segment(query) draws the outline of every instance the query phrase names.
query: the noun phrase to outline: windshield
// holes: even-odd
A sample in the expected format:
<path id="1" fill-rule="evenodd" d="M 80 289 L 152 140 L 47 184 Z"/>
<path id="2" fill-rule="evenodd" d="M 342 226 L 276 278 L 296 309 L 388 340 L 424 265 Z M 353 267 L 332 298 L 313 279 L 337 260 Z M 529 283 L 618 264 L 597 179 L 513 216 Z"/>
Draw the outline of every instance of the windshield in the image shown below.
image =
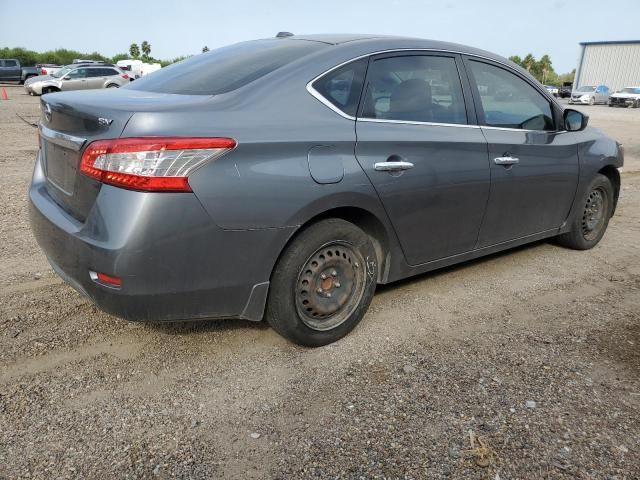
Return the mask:
<path id="1" fill-rule="evenodd" d="M 628 87 L 621 90 L 620 93 L 636 94 L 640 94 L 640 87 Z"/>
<path id="2" fill-rule="evenodd" d="M 125 87 L 130 89 L 163 93 L 201 95 L 212 95 L 230 92 L 248 84 L 289 63 L 326 47 L 324 43 L 307 41 L 270 39 L 245 42 L 225 47 L 203 54 L 195 56 L 152 73 Z"/>
<path id="3" fill-rule="evenodd" d="M 73 70 L 73 67 L 70 67 L 66 66 L 55 72 L 50 76 L 57 78 L 61 78 L 72 70 Z"/>
<path id="4" fill-rule="evenodd" d="M 596 87 L 594 86 L 582 86 L 577 89 L 578 92 L 592 92 L 596 90 Z"/>

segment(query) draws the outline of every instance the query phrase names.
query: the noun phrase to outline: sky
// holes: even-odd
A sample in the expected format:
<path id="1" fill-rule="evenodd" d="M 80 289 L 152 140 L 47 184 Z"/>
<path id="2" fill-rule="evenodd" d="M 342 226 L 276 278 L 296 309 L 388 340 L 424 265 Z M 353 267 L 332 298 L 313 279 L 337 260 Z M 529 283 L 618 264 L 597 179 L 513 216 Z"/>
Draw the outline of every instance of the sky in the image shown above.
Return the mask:
<path id="1" fill-rule="evenodd" d="M 130 43 L 150 42 L 152 57 L 164 59 L 199 53 L 205 45 L 212 49 L 240 41 L 274 36 L 279 30 L 301 34 L 318 33 L 370 33 L 409 36 L 462 43 L 506 56 L 532 53 L 538 58 L 546 53 L 550 55 L 555 71 L 564 74 L 577 66 L 580 42 L 607 40 L 640 40 L 640 0 L 616 0 L 610 3 L 600 0 L 414 0 L 235 0 L 229 1 L 177 0 L 0 0 L 0 47 L 23 47 L 38 51 L 65 48 L 88 52 L 97 51 L 108 56 L 128 51 Z"/>

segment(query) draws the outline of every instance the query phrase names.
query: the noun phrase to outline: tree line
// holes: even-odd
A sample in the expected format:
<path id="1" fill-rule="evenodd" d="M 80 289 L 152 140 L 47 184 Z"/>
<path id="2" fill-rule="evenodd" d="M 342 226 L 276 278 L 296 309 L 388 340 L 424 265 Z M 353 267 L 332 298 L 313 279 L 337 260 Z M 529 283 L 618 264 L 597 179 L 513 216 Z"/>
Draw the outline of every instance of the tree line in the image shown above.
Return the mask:
<path id="1" fill-rule="evenodd" d="M 145 41 L 139 47 L 135 44 L 132 44 L 128 53 L 120 53 L 111 57 L 105 56 L 97 52 L 81 52 L 76 50 L 66 49 L 60 49 L 50 50 L 43 52 L 38 52 L 20 47 L 13 48 L 5 47 L 0 49 L 0 58 L 7 59 L 18 59 L 23 66 L 32 66 L 38 64 L 46 64 L 67 65 L 72 63 L 76 59 L 88 59 L 104 61 L 106 63 L 115 63 L 120 60 L 135 58 L 139 58 L 148 63 L 160 63 L 163 67 L 184 59 L 188 57 L 183 56 L 168 60 L 154 58 L 150 55 L 151 49 L 151 45 Z M 134 45 L 137 49 L 137 54 L 135 56 L 136 50 L 131 51 Z"/>
<path id="2" fill-rule="evenodd" d="M 120 53 L 110 57 L 105 56 L 95 51 L 90 53 L 67 49 L 60 49 L 37 52 L 20 47 L 12 48 L 5 47 L 0 49 L 0 58 L 18 59 L 23 66 L 32 66 L 38 64 L 50 64 L 65 65 L 70 64 L 76 59 L 88 59 L 99 60 L 109 63 L 115 63 L 120 60 L 132 58 L 139 59 L 148 63 L 160 63 L 163 67 L 189 57 L 181 56 L 170 60 L 162 59 L 157 59 L 151 56 L 151 44 L 145 40 L 139 46 L 136 42 L 130 45 L 128 53 Z M 528 71 L 543 84 L 560 85 L 565 82 L 573 82 L 575 74 L 575 69 L 569 73 L 557 74 L 553 68 L 549 55 L 543 55 L 540 59 L 536 59 L 530 52 L 523 58 L 516 55 L 509 57 L 509 59 Z M 205 53 L 209 51 L 208 47 L 204 46 L 201 52 Z"/>
<path id="3" fill-rule="evenodd" d="M 510 60 L 528 71 L 539 81 L 543 84 L 559 86 L 565 82 L 573 82 L 575 75 L 575 69 L 568 73 L 561 74 L 557 74 L 553 68 L 549 55 L 544 55 L 539 59 L 537 59 L 530 53 L 523 58 L 516 55 L 509 57 Z"/>

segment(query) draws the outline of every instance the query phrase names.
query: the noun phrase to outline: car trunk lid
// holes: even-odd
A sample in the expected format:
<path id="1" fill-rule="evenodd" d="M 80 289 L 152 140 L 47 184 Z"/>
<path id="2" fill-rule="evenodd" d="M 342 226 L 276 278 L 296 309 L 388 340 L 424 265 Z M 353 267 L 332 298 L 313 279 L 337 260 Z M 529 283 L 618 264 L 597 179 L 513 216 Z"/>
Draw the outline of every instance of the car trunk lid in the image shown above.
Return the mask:
<path id="1" fill-rule="evenodd" d="M 151 94 L 147 92 L 127 91 L 116 92 L 103 90 L 96 92 L 77 92 L 59 93 L 43 96 L 41 101 L 40 142 L 40 149 L 41 160 L 46 179 L 47 192 L 65 211 L 80 221 L 84 221 L 93 205 L 101 187 L 99 182 L 80 174 L 79 170 L 82 154 L 87 145 L 96 140 L 111 139 L 120 137 L 128 121 L 136 112 L 172 108 L 198 100 L 202 102 L 202 97 L 195 99 L 189 96 Z"/>

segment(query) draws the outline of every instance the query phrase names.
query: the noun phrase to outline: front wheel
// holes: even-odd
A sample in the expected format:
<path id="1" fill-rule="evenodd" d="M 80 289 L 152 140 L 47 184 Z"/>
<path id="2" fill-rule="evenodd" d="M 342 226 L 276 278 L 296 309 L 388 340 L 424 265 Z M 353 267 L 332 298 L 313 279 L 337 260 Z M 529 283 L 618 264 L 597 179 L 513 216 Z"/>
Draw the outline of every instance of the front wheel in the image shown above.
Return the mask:
<path id="1" fill-rule="evenodd" d="M 590 97 L 588 103 L 591 107 L 592 106 L 595 104 L 595 99 L 594 97 Z"/>
<path id="2" fill-rule="evenodd" d="M 373 297 L 377 281 L 377 257 L 371 240 L 368 235 L 355 225 L 342 219 L 326 219 L 312 225 L 301 232 L 284 251 L 273 272 L 266 312 L 266 320 L 277 332 L 293 342 L 303 346 L 318 347 L 334 342 L 348 334 L 363 318 Z"/>
<path id="3" fill-rule="evenodd" d="M 603 237 L 613 210 L 614 191 L 610 180 L 602 174 L 597 174 L 591 182 L 584 196 L 581 200 L 582 209 L 576 213 L 572 221 L 571 231 L 557 237 L 558 243 L 566 247 L 579 250 L 585 250 L 593 248 Z"/>

